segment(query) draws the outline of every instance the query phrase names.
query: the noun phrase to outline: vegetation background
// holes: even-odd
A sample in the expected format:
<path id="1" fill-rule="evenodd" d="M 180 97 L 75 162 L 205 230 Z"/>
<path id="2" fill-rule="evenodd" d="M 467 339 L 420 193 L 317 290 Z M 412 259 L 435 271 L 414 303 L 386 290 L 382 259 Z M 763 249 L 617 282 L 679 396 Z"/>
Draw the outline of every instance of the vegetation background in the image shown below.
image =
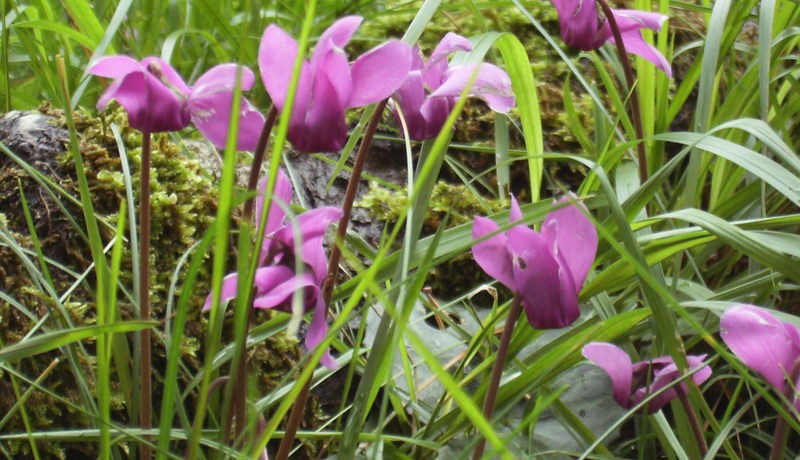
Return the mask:
<path id="1" fill-rule="evenodd" d="M 620 6 L 669 14 L 668 28 L 647 36 L 672 63 L 673 79 L 636 57 L 635 66 L 645 139 L 637 139 L 626 107 L 629 91 L 613 46 L 580 53 L 561 43 L 556 12 L 550 1 L 340 1 L 124 0 L 1 0 L 0 13 L 0 246 L 0 453 L 8 458 L 128 458 L 149 438 L 161 458 L 182 457 L 189 442 L 199 442 L 212 459 L 258 451 L 258 440 L 272 453 L 283 434 L 281 424 L 304 380 L 312 377 L 315 389 L 293 452 L 298 458 L 465 458 L 483 436 L 490 440 L 487 454 L 508 458 L 700 458 L 683 408 L 676 403 L 651 417 L 614 407 L 605 375 L 582 365 L 581 347 L 592 340 L 617 342 L 637 361 L 663 355 L 706 353 L 715 375 L 689 397 L 702 421 L 711 458 L 762 458 L 770 448 L 777 417 L 787 417 L 790 432 L 783 458 L 800 456 L 800 422 L 764 381 L 744 367 L 718 340 L 719 315 L 733 304 L 748 303 L 773 308 L 780 319 L 800 326 L 798 284 L 800 280 L 800 161 L 798 147 L 800 5 L 793 0 L 635 1 Z M 221 442 L 219 412 L 228 402 L 212 396 L 198 440 L 189 440 L 203 377 L 228 373 L 237 347 L 231 317 L 209 335 L 209 318 L 199 311 L 213 281 L 226 273 L 212 266 L 214 256 L 232 268 L 244 257 L 235 248 L 237 212 L 230 232 L 217 211 L 244 201 L 243 186 L 224 188 L 225 178 L 250 165 L 250 156 L 228 150 L 219 155 L 193 130 L 157 135 L 153 152 L 152 322 L 137 322 L 136 215 L 141 139 L 118 107 L 99 114 L 94 106 L 106 83 L 85 73 L 90 63 L 102 55 L 161 56 L 191 82 L 216 63 L 237 62 L 255 70 L 258 45 L 264 27 L 274 22 L 296 37 L 307 24 L 312 41 L 333 21 L 349 13 L 366 17 L 347 53 L 353 57 L 390 37 L 415 40 L 426 54 L 450 30 L 472 38 L 475 50 L 467 59 L 487 59 L 505 68 L 512 77 L 518 108 L 508 116 L 490 113 L 481 101 L 467 100 L 451 134 L 420 144 L 404 141 L 387 110 L 373 152 L 379 165 L 360 199 L 363 220 L 381 221 L 370 233 L 351 230 L 346 241 L 346 268 L 334 295 L 334 321 L 327 337 L 336 350 L 339 372 L 316 367 L 317 359 L 284 334 L 290 315 L 258 312 L 249 336 L 248 422 L 260 433 L 237 450 Z M 510 307 L 511 293 L 483 274 L 470 258 L 472 215 L 489 215 L 506 229 L 508 191 L 520 198 L 526 223 L 537 226 L 552 207 L 551 198 L 572 190 L 584 199 L 601 238 L 597 259 L 581 294 L 582 317 L 571 328 L 543 333 L 523 323 L 515 330 L 494 416 L 488 421 L 480 412 L 501 326 Z M 368 119 L 370 108 L 350 113 L 352 137 L 342 153 L 298 158 L 287 146 L 285 164 L 299 191 L 298 207 L 311 207 L 319 197 L 336 201 L 337 193 L 324 191 L 350 170 L 347 161 Z M 155 429 L 137 429 L 139 344 L 133 331 L 153 330 Z M 637 142 L 645 142 L 650 176 L 641 184 L 633 157 Z M 266 114 L 270 101 L 260 81 L 246 96 Z M 97 268 L 108 265 L 110 277 L 98 284 Z M 318 173 L 315 186 L 303 171 Z"/>

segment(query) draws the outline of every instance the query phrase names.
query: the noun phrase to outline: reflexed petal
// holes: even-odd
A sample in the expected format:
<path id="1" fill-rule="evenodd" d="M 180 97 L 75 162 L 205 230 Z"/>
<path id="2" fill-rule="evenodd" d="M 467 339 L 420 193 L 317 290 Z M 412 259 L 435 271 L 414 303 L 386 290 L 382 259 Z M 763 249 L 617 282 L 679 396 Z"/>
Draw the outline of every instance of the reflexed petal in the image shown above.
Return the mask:
<path id="1" fill-rule="evenodd" d="M 425 64 L 424 58 L 422 55 L 418 45 L 414 45 L 412 49 L 412 53 L 411 68 L 412 71 L 420 71 L 420 74 L 424 68 Z"/>
<path id="2" fill-rule="evenodd" d="M 666 73 L 668 77 L 672 78 L 672 72 L 670 64 L 662 54 L 652 45 L 645 41 L 640 30 L 625 32 L 622 36 L 625 46 L 627 52 L 635 54 L 651 62 L 658 68 Z M 613 37 L 608 40 L 615 44 Z"/>
<path id="3" fill-rule="evenodd" d="M 363 18 L 355 15 L 351 15 L 342 18 L 336 21 L 327 28 L 320 37 L 319 42 L 324 42 L 330 40 L 337 48 L 344 48 L 351 38 L 362 22 Z"/>
<path id="4" fill-rule="evenodd" d="M 492 277 L 508 287 L 515 292 L 517 288 L 514 279 L 511 255 L 507 249 L 508 241 L 508 236 L 504 233 L 499 233 L 481 242 L 475 244 L 472 248 L 472 252 L 476 261 L 483 270 Z M 474 220 L 472 233 L 473 241 L 490 234 L 498 230 L 498 225 L 493 221 L 484 217 L 476 216 Z"/>
<path id="5" fill-rule="evenodd" d="M 575 286 L 575 293 L 579 292 L 595 258 L 598 242 L 596 230 L 592 223 L 578 207 L 583 205 L 571 204 L 565 207 L 550 212 L 544 222 L 541 229 L 542 235 L 548 242 L 553 243 L 558 253 L 563 259 L 571 273 Z M 560 199 L 556 204 L 567 202 L 578 199 L 574 194 Z"/>
<path id="6" fill-rule="evenodd" d="M 150 74 L 141 71 L 130 73 L 110 87 L 106 92 L 100 102 L 106 103 L 110 99 L 115 99 L 127 111 L 130 126 L 144 132 L 156 132 L 180 130 L 188 125 L 189 121 L 188 113 L 184 112 L 182 105 L 176 96 L 167 88 Z"/>
<path id="7" fill-rule="evenodd" d="M 409 74 L 411 63 L 411 50 L 409 46 L 399 41 L 390 41 L 360 56 L 352 65 L 350 71 L 353 87 L 347 107 L 357 107 L 367 105 L 384 99 L 388 97 L 403 84 Z"/>
<path id="8" fill-rule="evenodd" d="M 619 9 L 611 9 L 620 30 L 623 33 L 632 30 L 636 30 L 646 28 L 655 31 L 660 31 L 668 16 L 658 13 L 637 10 Z"/>
<path id="9" fill-rule="evenodd" d="M 147 57 L 141 61 L 141 66 L 157 79 L 163 83 L 163 79 L 159 76 L 161 75 L 179 92 L 185 95 L 190 94 L 190 89 L 174 68 L 167 62 L 157 57 Z"/>
<path id="10" fill-rule="evenodd" d="M 275 266 L 268 266 L 257 268 L 254 280 L 254 287 L 256 290 L 256 298 L 266 294 L 276 286 L 292 278 L 294 278 L 295 274 L 291 268 L 285 266 L 277 265 Z"/>
<path id="11" fill-rule="evenodd" d="M 238 70 L 241 67 L 241 81 L 240 86 L 242 91 L 247 91 L 253 86 L 254 80 L 254 74 L 249 68 L 233 64 L 222 64 L 214 67 L 203 74 L 194 84 L 191 89 L 191 98 L 214 96 L 215 93 L 233 92 L 235 86 Z"/>
<path id="12" fill-rule="evenodd" d="M 582 50 L 591 50 L 599 48 L 607 39 L 599 30 L 599 21 L 597 8 L 594 2 L 588 1 L 554 1 L 559 17 L 560 30 L 562 38 L 566 44 L 575 48 Z"/>
<path id="13" fill-rule="evenodd" d="M 437 137 L 444 125 L 451 111 L 454 104 L 453 98 L 438 97 L 436 98 L 428 97 L 421 107 L 421 113 L 426 123 L 424 139 Z"/>
<path id="14" fill-rule="evenodd" d="M 310 297 L 314 295 L 314 291 L 308 288 L 316 287 L 314 281 L 310 276 L 306 275 L 295 276 L 291 269 L 285 266 L 273 266 L 267 268 L 276 269 L 270 272 L 268 276 L 263 276 L 257 279 L 259 286 L 264 288 L 263 293 L 254 299 L 253 306 L 259 308 L 265 308 L 265 309 L 278 307 L 283 311 L 291 312 L 291 307 L 292 297 L 296 292 L 301 291 L 298 295 L 303 295 L 302 302 L 304 305 L 309 303 Z"/>
<path id="15" fill-rule="evenodd" d="M 515 100 L 510 79 L 505 71 L 494 65 L 485 63 L 481 64 L 469 95 L 483 99 L 492 110 L 502 113 L 506 113 L 513 107 Z M 429 97 L 458 97 L 468 84 L 475 70 L 475 65 L 470 65 L 450 69 L 447 73 L 446 79 L 439 88 L 432 93 Z"/>
<path id="16" fill-rule="evenodd" d="M 327 310 L 321 295 L 318 294 L 311 322 L 306 337 L 306 347 L 309 352 L 313 351 L 316 347 L 324 338 L 327 333 L 327 329 L 326 314 Z M 329 349 L 326 349 L 322 356 L 320 363 L 326 367 L 333 370 L 337 369 L 338 365 L 330 354 Z"/>
<path id="17" fill-rule="evenodd" d="M 320 57 L 318 66 L 315 71 L 312 66 L 314 98 L 312 97 L 310 110 L 313 111 L 315 105 L 320 103 L 316 98 L 318 91 L 318 86 L 320 79 L 324 76 L 333 89 L 338 101 L 339 106 L 346 107 L 352 92 L 352 81 L 350 73 L 350 66 L 348 62 L 347 57 L 342 50 L 333 48 Z"/>
<path id="18" fill-rule="evenodd" d="M 190 99 L 189 105 L 192 121 L 195 125 L 217 148 L 224 149 L 227 139 L 233 95 L 233 91 L 215 92 L 206 91 L 203 96 Z M 244 151 L 255 151 L 259 136 L 264 123 L 264 117 L 243 97 L 240 103 L 240 111 L 237 130 L 237 150 Z"/>
<path id="19" fill-rule="evenodd" d="M 285 214 L 284 207 L 290 205 L 292 197 L 292 184 L 288 177 L 281 167 L 278 172 L 272 198 L 273 201 L 279 202 L 271 204 L 268 214 L 265 226 L 265 235 L 269 235 L 280 227 L 284 219 Z M 260 182 L 259 187 L 259 193 L 256 198 L 256 227 L 260 226 L 260 221 L 263 210 L 268 177 L 264 177 Z"/>
<path id="20" fill-rule="evenodd" d="M 297 43 L 279 27 L 273 24 L 265 29 L 260 44 L 258 54 L 258 64 L 263 83 L 275 106 L 282 111 L 292 78 L 294 63 L 297 56 Z M 296 97 L 292 120 L 295 120 L 294 113 L 301 113 L 301 121 L 307 108 L 308 96 L 311 86 L 311 75 L 308 62 L 304 61 L 297 87 Z"/>
<path id="21" fill-rule="evenodd" d="M 536 232 L 524 226 L 516 226 L 508 229 L 508 249 L 512 256 L 514 282 L 517 288 L 516 292 L 522 296 L 523 304 L 530 323 L 536 329 L 554 329 L 566 327 L 576 320 L 580 313 L 575 295 L 570 282 L 571 278 L 562 279 L 563 275 L 568 275 L 565 270 L 562 271 L 550 251 L 548 242 Z"/>
<path id="22" fill-rule="evenodd" d="M 755 370 L 780 391 L 784 390 L 786 381 L 785 375 L 790 373 L 794 362 L 798 357 L 798 351 L 794 346 L 791 339 L 785 334 L 782 323 L 765 310 L 749 305 L 738 305 L 726 311 L 720 320 L 721 337 L 732 351 L 749 367 Z"/>
<path id="23" fill-rule="evenodd" d="M 712 373 L 712 369 L 707 365 L 703 365 L 703 361 L 704 361 L 708 355 L 705 354 L 701 355 L 687 355 L 687 360 L 690 370 L 694 370 L 701 366 L 704 366 L 700 370 L 693 374 L 692 378 L 697 385 L 701 384 L 710 378 Z"/>
<path id="24" fill-rule="evenodd" d="M 109 78 L 119 79 L 132 72 L 143 71 L 144 69 L 139 62 L 129 56 L 121 55 L 107 56 L 100 59 L 91 67 L 87 71 L 87 73 L 98 76 Z"/>
<path id="25" fill-rule="evenodd" d="M 448 32 L 440 41 L 432 53 L 423 72 L 423 79 L 425 84 L 433 91 L 439 88 L 444 80 L 446 72 L 448 68 L 448 56 L 454 52 L 459 51 L 472 51 L 472 44 L 467 38 L 452 32 Z"/>
<path id="26" fill-rule="evenodd" d="M 609 343 L 593 342 L 584 346 L 582 352 L 583 356 L 603 369 L 610 377 L 613 387 L 613 398 L 624 408 L 631 408 L 632 404 L 630 399 L 631 393 L 632 375 L 633 373 L 631 361 L 628 355 L 618 347 Z"/>
<path id="27" fill-rule="evenodd" d="M 670 385 L 682 375 L 670 357 L 669 362 L 666 366 L 657 367 L 654 362 L 653 369 L 653 373 L 649 388 L 645 386 L 636 389 L 634 399 L 634 404 L 639 404 L 651 394 L 658 392 L 663 388 Z M 678 396 L 675 387 L 668 389 L 652 399 L 647 405 L 645 411 L 650 414 L 657 412 L 667 404 Z M 685 392 L 687 390 L 685 383 L 680 382 Z M 643 362 L 646 367 L 651 363 Z"/>
<path id="28" fill-rule="evenodd" d="M 515 196 L 511 193 L 511 204 L 509 218 L 509 224 L 518 223 L 522 220 L 523 216 L 521 209 Z"/>
<path id="29" fill-rule="evenodd" d="M 220 301 L 220 305 L 236 297 L 238 286 L 238 273 L 232 273 L 225 276 L 222 283 Z M 212 309 L 213 296 L 213 292 L 210 292 L 207 297 L 203 307 L 203 312 Z"/>
<path id="30" fill-rule="evenodd" d="M 301 248 L 302 256 L 303 261 L 312 268 L 317 283 L 321 284 L 324 280 L 327 274 L 327 258 L 322 243 L 326 230 L 330 224 L 339 220 L 343 215 L 343 211 L 335 207 L 325 207 L 314 209 L 305 213 L 298 217 L 298 222 L 301 227 L 303 240 Z"/>
<path id="31" fill-rule="evenodd" d="M 560 21 L 564 18 L 563 20 L 566 21 L 576 13 L 576 11 L 584 2 L 581 0 L 552 0 L 552 2 L 555 7 Z"/>
<path id="32" fill-rule="evenodd" d="M 338 20 L 326 29 L 320 37 L 310 58 L 310 67 L 312 74 L 317 73 L 320 68 L 325 66 L 321 62 L 325 55 L 333 51 L 337 52 L 344 55 L 344 48 L 362 22 L 363 18 L 356 16 L 348 16 Z"/>
<path id="33" fill-rule="evenodd" d="M 399 107 L 405 121 L 409 136 L 412 140 L 423 140 L 425 137 L 427 123 L 421 112 L 422 105 L 425 101 L 425 92 L 422 80 L 422 74 L 418 71 L 413 71 L 408 74 L 406 79 L 397 91 L 392 96 L 395 102 Z M 399 125 L 399 118 L 397 107 L 393 105 L 393 109 Z"/>
<path id="34" fill-rule="evenodd" d="M 311 98 L 312 103 L 304 126 L 300 129 L 289 132 L 289 139 L 297 150 L 308 153 L 339 150 L 345 144 L 347 136 L 347 128 L 345 120 L 345 108 L 340 102 L 335 88 L 324 73 L 316 76 L 314 85 L 313 94 Z"/>

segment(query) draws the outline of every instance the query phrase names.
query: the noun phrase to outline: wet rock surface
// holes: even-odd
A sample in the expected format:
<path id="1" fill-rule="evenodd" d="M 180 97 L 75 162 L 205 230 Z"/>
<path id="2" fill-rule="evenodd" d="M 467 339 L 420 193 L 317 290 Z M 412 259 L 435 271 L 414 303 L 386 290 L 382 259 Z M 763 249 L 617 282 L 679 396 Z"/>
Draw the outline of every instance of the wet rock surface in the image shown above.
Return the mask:
<path id="1" fill-rule="evenodd" d="M 327 191 L 328 184 L 336 169 L 336 163 L 339 159 L 339 153 L 321 153 L 330 163 L 314 156 L 293 151 L 287 157 L 294 174 L 296 193 L 301 194 L 308 208 L 327 206 L 341 207 L 350 176 L 350 170 L 356 154 L 356 147 L 348 160 L 347 166 L 340 171 Z M 385 141 L 375 140 L 370 149 L 356 197 L 356 203 L 369 191 L 369 180 L 364 176 L 371 176 L 396 184 L 404 184 L 406 179 L 406 171 L 405 156 L 402 145 Z M 385 223 L 373 217 L 367 209 L 354 207 L 352 211 L 350 227 L 376 248 L 380 240 Z"/>

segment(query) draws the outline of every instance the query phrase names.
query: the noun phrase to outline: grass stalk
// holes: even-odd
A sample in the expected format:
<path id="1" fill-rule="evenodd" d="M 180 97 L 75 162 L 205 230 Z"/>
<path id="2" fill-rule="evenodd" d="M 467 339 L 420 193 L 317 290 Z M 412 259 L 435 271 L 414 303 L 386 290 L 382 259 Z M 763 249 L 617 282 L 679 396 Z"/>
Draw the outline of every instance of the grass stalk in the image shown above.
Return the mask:
<path id="1" fill-rule="evenodd" d="M 483 410 L 483 416 L 490 422 L 493 413 L 500 381 L 513 331 L 516 325 L 522 309 L 522 297 L 516 292 L 509 312 L 504 329 L 502 333 L 500 343 L 494 363 L 492 373 L 484 403 Z M 482 458 L 486 443 L 486 439 L 482 438 L 476 447 L 473 454 L 473 460 L 478 460 Z"/>

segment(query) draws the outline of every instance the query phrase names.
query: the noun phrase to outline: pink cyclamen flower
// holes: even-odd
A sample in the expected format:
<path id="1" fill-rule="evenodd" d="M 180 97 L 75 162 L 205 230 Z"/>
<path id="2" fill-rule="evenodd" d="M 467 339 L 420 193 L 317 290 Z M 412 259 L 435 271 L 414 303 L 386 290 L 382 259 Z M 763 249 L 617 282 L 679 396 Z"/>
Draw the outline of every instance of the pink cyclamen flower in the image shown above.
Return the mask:
<path id="1" fill-rule="evenodd" d="M 476 65 L 457 66 L 448 64 L 448 56 L 457 51 L 469 51 L 473 48 L 471 42 L 462 36 L 451 32 L 445 35 L 434 50 L 426 63 L 417 46 L 415 48 L 410 72 L 400 88 L 393 94 L 393 99 L 402 112 L 409 132 L 409 137 L 414 140 L 422 140 L 437 136 L 455 104 L 458 97 L 472 78 Z M 483 62 L 480 66 L 469 95 L 483 99 L 491 109 L 497 112 L 506 113 L 513 107 L 515 100 L 510 79 L 506 72 L 494 65 Z M 397 106 L 393 110 L 399 121 Z M 426 96 L 426 87 L 429 92 Z"/>
<path id="2" fill-rule="evenodd" d="M 616 43 L 607 20 L 600 20 L 595 0 L 553 0 L 558 14 L 562 39 L 568 45 L 581 50 L 595 50 L 608 41 Z M 656 48 L 645 41 L 641 32 L 644 28 L 659 31 L 668 17 L 658 13 L 634 10 L 618 9 L 612 9 L 613 14 L 620 31 L 626 50 L 651 62 L 670 77 L 672 74 L 670 64 L 666 59 Z"/>
<path id="3" fill-rule="evenodd" d="M 332 207 L 325 207 L 314 209 L 289 219 L 281 205 L 288 206 L 292 197 L 291 183 L 284 172 L 280 169 L 273 196 L 273 202 L 268 212 L 264 240 L 254 281 L 255 295 L 253 305 L 258 308 L 273 308 L 290 313 L 294 292 L 303 290 L 303 301 L 306 312 L 313 312 L 305 342 L 308 350 L 313 350 L 322 340 L 327 332 L 326 309 L 321 290 L 327 271 L 327 260 L 322 244 L 325 231 L 329 224 L 342 218 L 342 210 Z M 233 272 L 224 278 L 221 293 L 221 303 L 235 298 L 237 292 L 238 274 Z M 263 193 L 266 188 L 266 180 L 262 180 L 260 187 L 262 194 L 257 197 L 256 225 L 259 225 L 264 202 Z M 336 365 L 327 349 L 321 361 L 324 366 L 334 369 Z M 211 309 L 212 304 L 212 294 L 208 294 L 203 310 Z M 302 272 L 296 273 L 298 256 L 303 267 Z M 301 241 L 298 246 L 295 241 L 295 233 L 299 233 Z"/>
<path id="4" fill-rule="evenodd" d="M 98 109 L 103 110 L 113 98 L 127 111 L 130 126 L 143 132 L 175 131 L 185 128 L 191 122 L 217 147 L 224 148 L 226 140 L 238 66 L 234 64 L 223 64 L 214 67 L 201 76 L 192 87 L 187 85 L 173 67 L 157 57 L 148 57 L 139 62 L 127 56 L 118 55 L 103 57 L 87 71 L 91 74 L 115 79 L 97 102 Z M 237 149 L 250 151 L 255 150 L 264 118 L 246 99 L 242 98 L 239 117 Z M 249 90 L 254 82 L 254 74 L 249 68 L 241 67 L 241 90 Z"/>
<path id="5" fill-rule="evenodd" d="M 732 351 L 749 367 L 760 374 L 783 395 L 789 380 L 788 379 L 800 357 L 800 330 L 792 324 L 778 320 L 766 310 L 752 305 L 741 304 L 733 307 L 725 312 L 720 320 L 721 337 Z M 796 396 L 793 402 L 795 407 L 800 411 L 800 400 Z M 796 389 L 800 379 L 793 383 Z"/>
<path id="6" fill-rule="evenodd" d="M 533 327 L 539 329 L 554 329 L 567 327 L 579 317 L 578 295 L 594 259 L 597 247 L 597 234 L 594 227 L 578 206 L 583 206 L 580 202 L 552 211 L 546 218 L 539 233 L 523 225 L 515 225 L 506 232 L 497 234 L 473 246 L 472 251 L 475 259 L 484 271 L 521 296 L 528 320 Z M 499 226 L 493 221 L 483 217 L 475 217 L 473 227 L 473 240 L 498 231 Z M 512 196 L 510 223 L 522 220 L 522 213 L 516 199 Z M 554 204 L 559 204 L 578 199 L 571 193 Z"/>
<path id="7" fill-rule="evenodd" d="M 599 342 L 593 342 L 585 345 L 582 351 L 583 356 L 604 370 L 610 377 L 613 387 L 613 396 L 616 402 L 625 409 L 629 409 L 639 404 L 652 394 L 673 383 L 682 376 L 671 356 L 660 357 L 647 361 L 632 363 L 628 354 L 614 344 Z M 690 355 L 686 357 L 690 370 L 700 369 L 691 376 L 695 383 L 699 385 L 707 380 L 712 372 L 711 367 L 702 365 L 706 355 Z M 658 395 L 649 402 L 645 412 L 653 414 L 679 395 L 674 388 L 670 388 Z M 685 382 L 679 383 L 684 392 L 688 391 Z"/>
<path id="8" fill-rule="evenodd" d="M 357 16 L 348 16 L 337 21 L 324 32 L 317 43 L 310 60 L 303 60 L 291 115 L 288 138 L 297 150 L 304 152 L 333 151 L 343 148 L 347 137 L 345 108 L 368 105 L 389 97 L 402 83 L 410 68 L 411 60 L 410 46 L 398 41 L 389 41 L 360 56 L 350 65 L 343 50 L 363 19 Z M 292 77 L 294 64 L 298 51 L 298 44 L 278 26 L 273 24 L 267 27 L 263 34 L 258 53 L 258 63 L 264 85 L 277 108 L 282 112 Z"/>

